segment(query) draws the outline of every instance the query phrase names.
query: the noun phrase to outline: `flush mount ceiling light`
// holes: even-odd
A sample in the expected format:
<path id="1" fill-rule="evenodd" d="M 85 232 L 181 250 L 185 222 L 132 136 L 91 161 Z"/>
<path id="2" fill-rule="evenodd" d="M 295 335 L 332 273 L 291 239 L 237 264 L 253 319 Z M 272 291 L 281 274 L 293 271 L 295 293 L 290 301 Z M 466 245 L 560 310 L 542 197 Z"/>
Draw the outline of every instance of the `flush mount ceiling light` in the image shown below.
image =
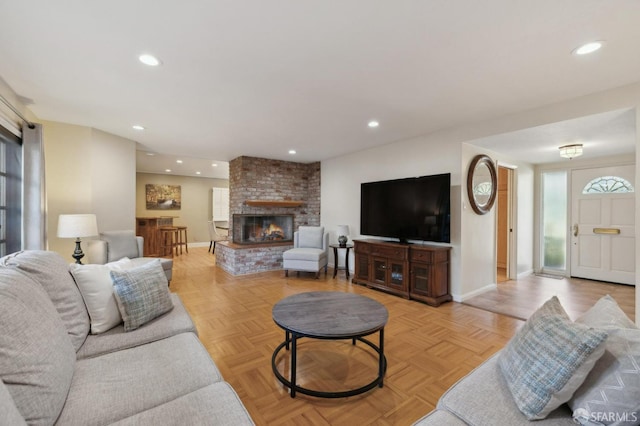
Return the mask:
<path id="1" fill-rule="evenodd" d="M 573 54 L 578 55 L 584 55 L 592 53 L 598 50 L 603 46 L 604 42 L 602 41 L 593 41 L 580 46 L 572 51 Z"/>
<path id="2" fill-rule="evenodd" d="M 133 125 L 132 127 L 133 129 L 141 131 L 141 130 L 145 130 L 145 127 L 140 125 Z"/>
<path id="3" fill-rule="evenodd" d="M 143 54 L 139 56 L 140 63 L 141 62 L 146 65 L 151 66 L 158 66 L 162 63 L 159 59 L 152 55 L 148 54 Z"/>
<path id="4" fill-rule="evenodd" d="M 155 156 L 155 153 L 149 152 L 147 152 L 146 155 L 149 156 Z"/>
<path id="5" fill-rule="evenodd" d="M 296 151 L 292 149 L 288 151 L 289 154 L 294 155 L 296 154 Z"/>
<path id="6" fill-rule="evenodd" d="M 376 128 L 379 127 L 379 122 L 374 120 L 368 122 L 368 127 L 372 128 Z"/>
<path id="7" fill-rule="evenodd" d="M 218 167 L 218 164 L 214 163 L 213 162 L 211 166 L 214 167 Z"/>
<path id="8" fill-rule="evenodd" d="M 559 147 L 560 152 L 560 156 L 564 158 L 571 159 L 583 155 L 583 144 L 569 144 L 571 145 L 566 145 Z"/>
<path id="9" fill-rule="evenodd" d="M 170 173 L 171 171 L 171 169 L 165 169 L 165 172 Z"/>
<path id="10" fill-rule="evenodd" d="M 182 164 L 183 162 L 183 161 L 179 159 L 175 161 L 177 162 L 175 163 Z"/>
<path id="11" fill-rule="evenodd" d="M 200 171 L 196 171 L 195 173 L 196 175 L 200 175 L 202 173 Z"/>

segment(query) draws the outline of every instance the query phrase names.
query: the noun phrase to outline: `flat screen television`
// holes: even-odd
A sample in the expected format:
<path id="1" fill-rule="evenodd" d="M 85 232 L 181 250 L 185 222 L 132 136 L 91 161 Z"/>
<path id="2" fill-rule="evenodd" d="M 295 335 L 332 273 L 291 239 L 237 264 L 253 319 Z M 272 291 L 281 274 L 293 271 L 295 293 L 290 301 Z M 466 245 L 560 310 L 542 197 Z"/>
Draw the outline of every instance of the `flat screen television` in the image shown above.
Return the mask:
<path id="1" fill-rule="evenodd" d="M 400 242 L 405 243 L 409 240 L 417 240 L 446 243 L 450 243 L 450 187 L 451 175 L 448 173 L 428 176 L 365 183 L 361 183 L 361 210 L 360 233 L 364 235 L 397 238 Z"/>

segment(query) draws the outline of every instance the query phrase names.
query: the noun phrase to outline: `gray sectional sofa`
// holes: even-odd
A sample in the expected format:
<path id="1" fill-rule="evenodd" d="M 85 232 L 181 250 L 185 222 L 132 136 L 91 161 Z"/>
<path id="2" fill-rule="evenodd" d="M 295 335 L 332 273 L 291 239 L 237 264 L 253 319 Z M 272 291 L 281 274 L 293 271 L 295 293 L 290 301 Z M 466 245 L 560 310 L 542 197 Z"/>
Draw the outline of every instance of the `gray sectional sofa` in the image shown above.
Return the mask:
<path id="1" fill-rule="evenodd" d="M 55 253 L 43 251 L 25 251 L 0 258 L 0 420 L 0 425 L 84 425 L 253 425 L 252 420 L 232 387 L 224 381 L 216 366 L 199 340 L 193 323 L 177 295 L 171 293 L 172 310 L 133 331 L 125 332 L 122 325 L 98 335 L 89 335 L 90 319 L 82 297 L 64 259 Z"/>

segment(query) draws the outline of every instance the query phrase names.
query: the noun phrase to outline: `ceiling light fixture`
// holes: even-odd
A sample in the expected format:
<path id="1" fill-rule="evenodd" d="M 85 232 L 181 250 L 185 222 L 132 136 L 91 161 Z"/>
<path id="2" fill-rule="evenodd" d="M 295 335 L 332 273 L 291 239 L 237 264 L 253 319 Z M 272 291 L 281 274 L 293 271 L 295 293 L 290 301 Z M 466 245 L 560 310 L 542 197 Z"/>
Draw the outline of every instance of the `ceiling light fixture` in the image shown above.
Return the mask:
<path id="1" fill-rule="evenodd" d="M 199 171 L 194 172 L 197 174 L 195 175 L 199 175 L 202 173 Z"/>
<path id="2" fill-rule="evenodd" d="M 182 164 L 183 162 L 183 161 L 179 159 L 175 161 L 177 162 L 175 163 Z"/>
<path id="3" fill-rule="evenodd" d="M 598 50 L 603 46 L 603 42 L 601 41 L 593 41 L 580 46 L 578 48 L 574 49 L 572 53 L 576 55 L 584 55 L 592 53 Z"/>
<path id="4" fill-rule="evenodd" d="M 147 152 L 146 155 L 149 156 L 155 156 L 155 153 L 149 152 Z"/>
<path id="5" fill-rule="evenodd" d="M 165 169 L 165 172 L 170 173 L 171 171 L 171 169 Z"/>
<path id="6" fill-rule="evenodd" d="M 218 167 L 218 164 L 214 163 L 213 162 L 211 166 L 214 167 Z"/>
<path id="7" fill-rule="evenodd" d="M 379 127 L 379 122 L 374 120 L 368 122 L 368 127 L 372 128 L 376 128 Z"/>
<path id="8" fill-rule="evenodd" d="M 564 158 L 571 159 L 583 155 L 583 144 L 569 144 L 571 145 L 566 145 L 559 147 L 560 152 L 560 156 Z"/>
<path id="9" fill-rule="evenodd" d="M 140 63 L 141 62 L 146 65 L 156 67 L 154 66 L 158 66 L 162 63 L 159 59 L 152 55 L 148 54 L 143 54 L 139 56 Z"/>
<path id="10" fill-rule="evenodd" d="M 288 151 L 289 154 L 294 155 L 296 154 L 296 151 L 292 149 Z"/>
<path id="11" fill-rule="evenodd" d="M 145 127 L 140 125 L 133 125 L 132 127 L 133 129 L 141 131 L 141 130 L 145 130 Z"/>

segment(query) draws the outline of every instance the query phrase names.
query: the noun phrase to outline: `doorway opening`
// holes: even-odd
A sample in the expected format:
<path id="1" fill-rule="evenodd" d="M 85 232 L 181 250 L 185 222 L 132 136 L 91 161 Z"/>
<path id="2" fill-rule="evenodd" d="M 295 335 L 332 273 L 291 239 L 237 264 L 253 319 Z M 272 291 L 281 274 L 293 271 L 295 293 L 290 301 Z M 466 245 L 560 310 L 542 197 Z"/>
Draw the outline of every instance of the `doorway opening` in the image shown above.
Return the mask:
<path id="1" fill-rule="evenodd" d="M 496 221 L 496 283 L 500 283 L 515 278 L 515 266 L 511 264 L 516 258 L 514 253 L 515 245 L 513 241 L 515 237 L 513 232 L 515 211 L 514 198 L 514 169 L 504 166 L 499 165 L 498 170 L 497 188 L 496 209 L 497 214 Z"/>

